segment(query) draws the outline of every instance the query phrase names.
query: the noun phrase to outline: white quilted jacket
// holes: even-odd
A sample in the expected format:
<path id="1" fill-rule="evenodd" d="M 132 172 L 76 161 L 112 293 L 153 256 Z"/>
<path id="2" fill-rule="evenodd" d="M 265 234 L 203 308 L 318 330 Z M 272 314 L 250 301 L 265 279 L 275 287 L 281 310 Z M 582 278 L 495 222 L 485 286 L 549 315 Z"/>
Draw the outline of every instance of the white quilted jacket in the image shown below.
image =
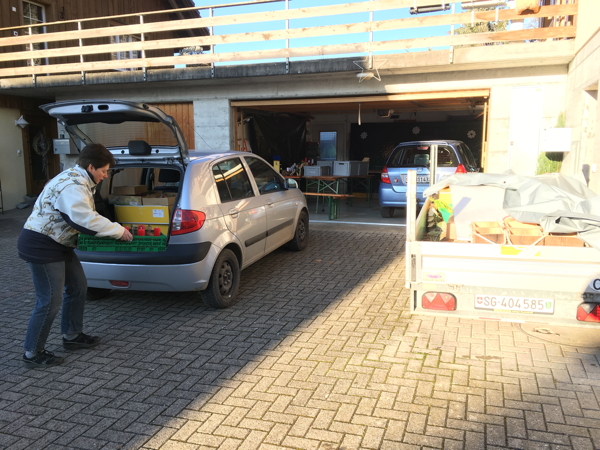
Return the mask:
<path id="1" fill-rule="evenodd" d="M 76 247 L 78 233 L 82 233 L 102 237 L 120 238 L 125 229 L 119 224 L 113 222 L 97 213 L 95 209 L 93 196 L 96 186 L 84 168 L 77 165 L 75 167 L 65 170 L 48 182 L 36 201 L 32 212 L 23 228 L 35 231 L 48 236 L 60 244 L 70 247 Z"/>

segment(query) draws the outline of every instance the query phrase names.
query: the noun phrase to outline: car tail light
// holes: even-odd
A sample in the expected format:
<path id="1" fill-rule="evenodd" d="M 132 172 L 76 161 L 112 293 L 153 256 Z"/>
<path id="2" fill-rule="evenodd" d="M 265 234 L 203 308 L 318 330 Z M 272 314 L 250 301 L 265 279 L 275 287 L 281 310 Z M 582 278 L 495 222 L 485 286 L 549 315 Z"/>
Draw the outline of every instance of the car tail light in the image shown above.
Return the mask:
<path id="1" fill-rule="evenodd" d="M 381 181 L 382 183 L 391 184 L 391 183 L 388 172 L 387 167 L 384 167 L 381 174 Z"/>
<path id="2" fill-rule="evenodd" d="M 206 216 L 205 213 L 197 211 L 177 209 L 174 214 L 171 226 L 171 235 L 177 235 L 186 234 L 201 229 L 205 221 Z"/>
<path id="3" fill-rule="evenodd" d="M 583 303 L 578 306 L 577 311 L 576 317 L 578 321 L 591 322 L 600 322 L 600 304 L 592 303 Z"/>
<path id="4" fill-rule="evenodd" d="M 428 292 L 422 295 L 422 305 L 423 309 L 435 310 L 448 311 L 456 311 L 456 297 L 453 295 L 448 293 L 432 292 Z"/>
<path id="5" fill-rule="evenodd" d="M 115 280 L 111 280 L 109 281 L 112 286 L 120 288 L 128 288 L 130 284 L 128 281 Z"/>
<path id="6" fill-rule="evenodd" d="M 467 171 L 464 165 L 463 164 L 459 164 L 456 169 L 455 174 L 463 173 L 467 173 Z"/>

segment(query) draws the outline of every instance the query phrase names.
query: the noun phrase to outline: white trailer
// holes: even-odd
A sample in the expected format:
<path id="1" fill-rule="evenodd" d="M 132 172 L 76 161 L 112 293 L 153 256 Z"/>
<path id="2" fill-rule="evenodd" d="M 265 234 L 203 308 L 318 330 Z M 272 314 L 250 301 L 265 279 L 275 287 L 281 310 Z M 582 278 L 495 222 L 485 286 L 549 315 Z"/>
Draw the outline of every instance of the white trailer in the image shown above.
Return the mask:
<path id="1" fill-rule="evenodd" d="M 428 197 L 417 218 L 415 171 L 409 173 L 409 200 L 407 208 L 406 265 L 406 287 L 410 289 L 411 313 L 522 322 L 600 327 L 600 251 L 591 247 L 517 246 L 502 244 L 458 242 L 427 241 L 427 215 L 432 199 Z"/>

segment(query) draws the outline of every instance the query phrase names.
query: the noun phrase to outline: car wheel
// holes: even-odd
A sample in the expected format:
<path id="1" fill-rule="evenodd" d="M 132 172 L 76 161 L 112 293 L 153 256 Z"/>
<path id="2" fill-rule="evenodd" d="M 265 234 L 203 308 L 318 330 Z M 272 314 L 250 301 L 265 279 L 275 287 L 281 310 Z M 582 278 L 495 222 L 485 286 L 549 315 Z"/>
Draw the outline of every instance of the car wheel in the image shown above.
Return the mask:
<path id="1" fill-rule="evenodd" d="M 99 300 L 105 298 L 109 296 L 112 290 L 110 289 L 98 288 L 88 287 L 87 290 L 87 295 L 86 293 L 87 300 L 93 301 L 95 300 Z"/>
<path id="2" fill-rule="evenodd" d="M 207 289 L 201 293 L 202 299 L 207 306 L 214 308 L 226 308 L 236 303 L 241 271 L 239 267 L 239 263 L 237 258 L 231 250 L 225 249 L 220 254 L 213 268 Z"/>
<path id="3" fill-rule="evenodd" d="M 288 242 L 287 247 L 292 250 L 297 251 L 301 251 L 305 249 L 308 244 L 309 232 L 309 224 L 308 215 L 305 211 L 301 211 L 298 220 L 295 232 L 294 238 Z"/>
<path id="4" fill-rule="evenodd" d="M 393 217 L 394 213 L 394 208 L 392 207 L 381 207 L 380 209 L 381 217 L 384 218 L 389 218 Z"/>

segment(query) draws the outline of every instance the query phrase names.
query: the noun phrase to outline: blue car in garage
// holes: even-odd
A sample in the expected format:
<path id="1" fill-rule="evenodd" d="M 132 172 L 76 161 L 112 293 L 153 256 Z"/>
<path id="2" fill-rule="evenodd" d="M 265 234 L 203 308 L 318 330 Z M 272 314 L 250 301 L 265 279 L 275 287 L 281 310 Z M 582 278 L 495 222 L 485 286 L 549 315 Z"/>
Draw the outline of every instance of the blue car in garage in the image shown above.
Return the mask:
<path id="1" fill-rule="evenodd" d="M 479 170 L 471 151 L 464 142 L 455 140 L 435 140 L 430 141 L 417 141 L 401 143 L 392 150 L 382 171 L 379 187 L 379 199 L 381 216 L 385 218 L 393 217 L 396 208 L 405 208 L 407 203 L 406 188 L 408 170 L 417 170 L 417 198 L 422 200 L 422 193 L 430 184 L 430 150 L 432 145 L 438 145 L 437 157 L 438 161 L 437 166 L 436 182 L 443 178 L 459 173 L 478 172 Z"/>

